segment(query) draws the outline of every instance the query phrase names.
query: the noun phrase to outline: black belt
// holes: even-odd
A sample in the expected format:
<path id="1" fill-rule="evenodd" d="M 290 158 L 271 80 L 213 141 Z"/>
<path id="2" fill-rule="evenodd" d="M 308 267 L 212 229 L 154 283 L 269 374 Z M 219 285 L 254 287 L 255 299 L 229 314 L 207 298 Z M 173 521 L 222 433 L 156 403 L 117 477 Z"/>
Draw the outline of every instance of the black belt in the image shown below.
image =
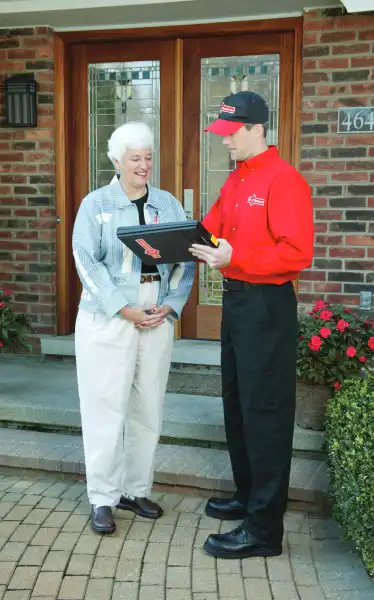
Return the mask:
<path id="1" fill-rule="evenodd" d="M 234 291 L 247 290 L 262 284 L 256 284 L 244 281 L 238 280 L 228 279 L 224 278 L 223 281 L 223 291 Z"/>
<path id="2" fill-rule="evenodd" d="M 223 291 L 233 291 L 248 290 L 257 287 L 261 286 L 265 286 L 269 287 L 270 286 L 274 287 L 274 286 L 278 288 L 289 283 L 288 281 L 281 285 L 269 283 L 254 283 L 238 280 L 223 278 Z"/>
<path id="3" fill-rule="evenodd" d="M 143 283 L 151 283 L 155 281 L 161 281 L 161 276 L 158 274 L 153 275 L 151 274 L 141 274 L 140 281 L 141 285 Z"/>

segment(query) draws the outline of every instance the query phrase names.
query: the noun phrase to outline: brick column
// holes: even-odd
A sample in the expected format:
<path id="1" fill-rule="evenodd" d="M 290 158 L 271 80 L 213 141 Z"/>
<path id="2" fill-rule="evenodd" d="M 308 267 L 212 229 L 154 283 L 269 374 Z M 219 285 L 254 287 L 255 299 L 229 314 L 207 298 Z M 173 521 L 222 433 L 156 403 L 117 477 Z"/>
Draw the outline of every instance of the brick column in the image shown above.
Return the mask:
<path id="1" fill-rule="evenodd" d="M 1 88 L 0 105 L 1 124 L 0 135 L 0 283 L 14 292 L 16 311 L 29 314 L 38 332 L 55 333 L 56 312 L 55 307 L 56 298 L 55 279 L 56 264 L 55 251 L 55 144 L 54 98 L 53 32 L 46 27 L 13 30 L 0 30 L 0 82 L 11 75 L 34 72 L 39 86 L 37 100 L 38 128 L 4 128 L 4 92 Z"/>
<path id="2" fill-rule="evenodd" d="M 304 310 L 316 299 L 324 298 L 332 302 L 354 305 L 359 305 L 359 291 L 366 289 L 374 290 L 374 134 L 341 135 L 337 133 L 338 106 L 374 106 L 374 15 L 325 17 L 322 11 L 309 11 L 304 14 L 302 127 L 301 150 L 301 170 L 312 186 L 316 233 L 315 257 L 313 267 L 302 274 L 300 280 L 300 301 Z"/>

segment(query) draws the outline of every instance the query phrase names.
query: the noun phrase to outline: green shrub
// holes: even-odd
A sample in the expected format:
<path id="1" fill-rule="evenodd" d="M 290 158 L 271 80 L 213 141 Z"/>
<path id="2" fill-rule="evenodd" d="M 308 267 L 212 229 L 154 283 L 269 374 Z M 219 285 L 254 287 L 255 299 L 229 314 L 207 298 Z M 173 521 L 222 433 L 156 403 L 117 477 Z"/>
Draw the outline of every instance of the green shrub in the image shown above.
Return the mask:
<path id="1" fill-rule="evenodd" d="M 345 381 L 340 392 L 337 392 L 328 403 L 326 429 L 334 516 L 344 529 L 346 537 L 354 542 L 371 576 L 374 576 L 374 377 L 369 374 L 364 378 L 358 378 Z"/>
<path id="2" fill-rule="evenodd" d="M 12 308 L 12 294 L 9 290 L 0 290 L 0 353 L 5 349 L 6 349 L 12 352 L 19 352 L 23 349 L 27 349 L 30 347 L 26 342 L 25 338 L 28 334 L 34 332 L 28 315 L 20 314 L 16 314 Z"/>

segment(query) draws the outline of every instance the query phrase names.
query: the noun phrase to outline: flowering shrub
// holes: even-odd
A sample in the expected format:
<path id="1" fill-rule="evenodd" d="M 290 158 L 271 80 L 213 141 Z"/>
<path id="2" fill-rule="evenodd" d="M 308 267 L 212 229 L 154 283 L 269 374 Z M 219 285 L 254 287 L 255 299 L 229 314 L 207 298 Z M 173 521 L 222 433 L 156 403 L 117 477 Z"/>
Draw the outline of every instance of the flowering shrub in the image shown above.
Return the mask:
<path id="1" fill-rule="evenodd" d="M 303 382 L 323 384 L 339 390 L 342 382 L 346 379 L 359 376 L 363 367 L 374 367 L 374 322 L 363 318 L 340 305 L 331 305 L 321 300 L 315 302 L 312 312 L 300 317 L 297 356 L 297 375 Z"/>
<path id="2" fill-rule="evenodd" d="M 25 335 L 33 330 L 28 316 L 21 314 L 15 314 L 12 309 L 11 304 L 11 292 L 7 290 L 0 290 L 0 352 L 6 348 L 14 352 L 18 352 L 23 348 L 27 348 L 29 347 L 25 340 Z"/>

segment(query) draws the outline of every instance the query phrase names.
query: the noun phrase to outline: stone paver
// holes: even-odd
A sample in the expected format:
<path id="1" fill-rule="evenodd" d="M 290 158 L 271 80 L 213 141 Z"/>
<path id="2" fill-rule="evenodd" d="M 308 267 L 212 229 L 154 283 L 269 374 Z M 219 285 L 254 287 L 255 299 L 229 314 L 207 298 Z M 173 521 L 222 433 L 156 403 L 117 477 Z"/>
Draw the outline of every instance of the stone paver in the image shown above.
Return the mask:
<path id="1" fill-rule="evenodd" d="M 59 600 L 81 600 L 85 595 L 87 585 L 88 577 L 84 576 L 76 576 L 66 575 L 63 580 L 60 591 L 58 597 Z"/>
<path id="2" fill-rule="evenodd" d="M 63 576 L 63 572 L 59 571 L 54 572 L 41 572 L 38 577 L 36 584 L 33 590 L 33 596 L 38 597 L 51 597 L 56 598 L 62 582 Z"/>
<path id="3" fill-rule="evenodd" d="M 82 482 L 65 481 L 38 475 L 21 476 L 4 474 L 0 473 L 0 600 L 374 600 L 374 587 L 351 543 L 341 541 L 340 529 L 332 519 L 299 511 L 288 511 L 285 520 L 285 535 L 282 556 L 270 559 L 218 560 L 206 554 L 201 547 L 209 533 L 231 530 L 237 523 L 220 522 L 209 518 L 204 514 L 205 500 L 202 496 L 153 491 L 152 498 L 161 503 L 165 511 L 163 517 L 156 522 L 147 521 L 124 511 L 116 511 L 117 529 L 115 534 L 103 537 L 92 533 L 89 522 L 90 509 Z"/>
<path id="4" fill-rule="evenodd" d="M 26 567 L 19 566 L 15 570 L 11 580 L 8 586 L 9 589 L 14 590 L 32 590 L 34 586 L 35 581 L 37 577 L 39 569 L 36 567 Z"/>

